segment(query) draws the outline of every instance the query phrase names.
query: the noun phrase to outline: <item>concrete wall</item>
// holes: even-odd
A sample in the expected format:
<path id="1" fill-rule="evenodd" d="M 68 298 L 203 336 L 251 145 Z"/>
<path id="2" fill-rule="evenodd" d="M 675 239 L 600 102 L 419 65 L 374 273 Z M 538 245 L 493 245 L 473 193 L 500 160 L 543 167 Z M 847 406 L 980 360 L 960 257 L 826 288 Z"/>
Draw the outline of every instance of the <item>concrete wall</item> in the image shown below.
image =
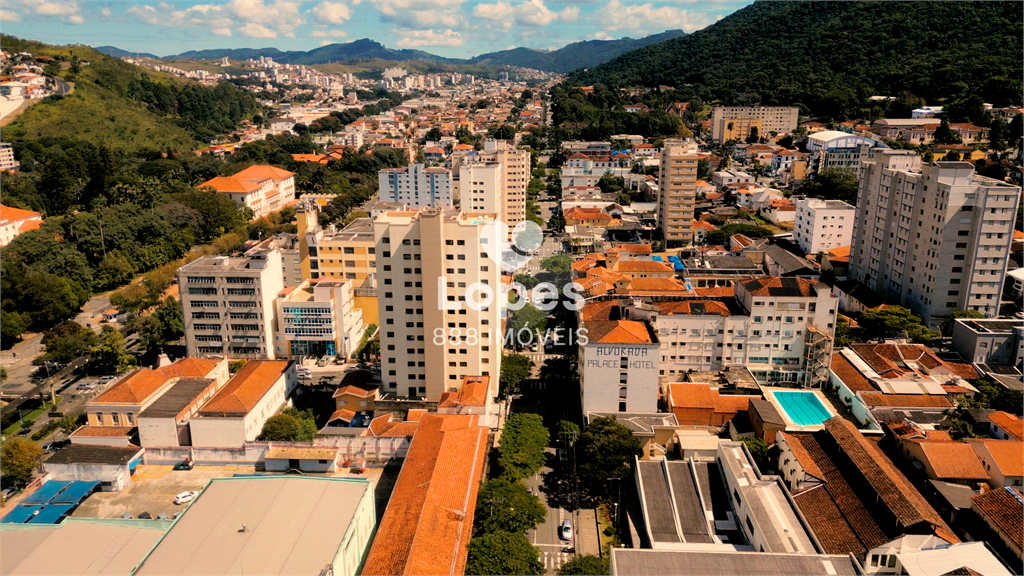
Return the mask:
<path id="1" fill-rule="evenodd" d="M 102 486 L 102 491 L 120 491 L 131 485 L 131 475 L 127 465 L 97 464 L 74 463 L 68 464 L 52 464 L 48 463 L 44 465 L 52 480 L 85 481 L 97 481 L 111 484 Z"/>
<path id="2" fill-rule="evenodd" d="M 117 437 L 91 436 L 72 436 L 71 438 L 72 444 L 96 445 L 109 446 L 117 446 L 126 447 L 130 445 L 129 438 L 125 436 Z"/>
<path id="3" fill-rule="evenodd" d="M 199 465 L 220 465 L 255 464 L 263 460 L 272 443 L 248 442 L 238 447 L 197 447 L 181 446 L 147 447 L 144 456 L 144 463 L 149 464 L 178 464 L 188 457 Z M 321 435 L 316 436 L 313 446 L 333 446 L 339 449 L 337 460 L 342 462 L 347 459 L 365 458 L 368 465 L 383 464 L 391 460 L 405 458 L 411 443 L 409 438 L 378 438 L 367 436 Z M 310 447 L 310 444 L 275 443 L 272 446 Z"/>
<path id="4" fill-rule="evenodd" d="M 247 438 L 246 427 L 242 418 L 193 418 L 190 422 L 191 435 L 194 446 L 203 447 L 239 447 L 246 443 Z"/>
<path id="5" fill-rule="evenodd" d="M 320 473 L 335 472 L 337 469 L 337 457 L 323 461 L 311 459 L 299 459 L 299 469 L 304 472 L 315 472 Z M 279 471 L 283 472 L 289 470 L 289 464 L 290 460 L 285 458 L 275 458 L 277 459 L 266 458 L 263 463 L 266 471 Z"/>
<path id="6" fill-rule="evenodd" d="M 174 418 L 138 418 L 138 424 L 139 438 L 140 442 L 143 447 L 154 446 L 175 446 L 179 445 L 179 441 L 177 423 Z"/>
<path id="7" fill-rule="evenodd" d="M 338 576 L 356 576 L 361 569 L 369 550 L 375 528 L 375 518 L 376 518 L 372 484 L 367 481 L 367 486 L 360 499 L 338 551 L 332 563 L 334 574 Z"/>

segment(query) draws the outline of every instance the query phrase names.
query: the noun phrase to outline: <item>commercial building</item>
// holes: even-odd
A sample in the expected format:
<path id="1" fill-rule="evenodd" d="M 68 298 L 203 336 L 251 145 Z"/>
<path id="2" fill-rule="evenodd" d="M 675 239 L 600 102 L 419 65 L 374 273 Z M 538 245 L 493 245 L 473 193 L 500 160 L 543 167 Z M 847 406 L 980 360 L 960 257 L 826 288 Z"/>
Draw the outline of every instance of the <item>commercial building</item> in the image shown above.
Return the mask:
<path id="1" fill-rule="evenodd" d="M 281 256 L 279 250 L 268 248 L 248 252 L 245 257 L 209 256 L 198 259 L 180 268 L 177 275 L 183 311 L 184 329 L 188 356 L 216 355 L 237 358 L 275 358 L 273 339 L 276 312 L 275 297 L 284 288 L 281 272 Z"/>
<path id="2" fill-rule="evenodd" d="M 583 412 L 609 412 L 652 413 L 658 411 L 658 353 L 660 344 L 656 331 L 649 321 L 632 316 L 613 300 L 588 304 L 579 310 L 579 334 L 585 334 L 587 341 L 579 340 L 579 369 Z"/>
<path id="3" fill-rule="evenodd" d="M 0 205 L 0 246 L 6 246 L 16 237 L 20 234 L 28 231 L 38 229 L 43 223 L 42 213 Z"/>
<path id="4" fill-rule="evenodd" d="M 688 300 L 651 303 L 656 311 L 654 324 L 658 334 L 660 362 L 659 375 L 674 380 L 673 375 L 694 371 L 712 371 L 745 366 L 759 382 L 783 382 L 818 387 L 828 380 L 828 358 L 831 352 L 838 302 L 826 285 L 801 278 L 762 278 L 735 282 L 733 286 L 734 300 Z"/>
<path id="5" fill-rule="evenodd" d="M 422 164 L 411 164 L 403 168 L 390 168 L 379 171 L 379 197 L 381 201 L 406 203 L 410 208 L 431 207 L 451 208 L 453 204 L 453 180 L 451 170 L 438 167 L 425 168 Z"/>
<path id="6" fill-rule="evenodd" d="M 339 232 L 333 225 L 324 228 L 319 225 L 319 208 L 315 202 L 304 202 L 299 208 L 297 216 L 300 251 L 300 260 L 304 279 L 315 279 L 327 277 L 352 281 L 354 289 L 365 287 L 375 288 L 376 257 L 372 218 L 357 218 Z"/>
<path id="7" fill-rule="evenodd" d="M 199 447 L 240 447 L 246 442 L 255 440 L 261 433 L 264 423 L 284 406 L 297 383 L 297 378 L 293 364 L 285 361 L 253 360 L 245 364 L 210 401 L 205 404 L 189 422 L 192 445 Z"/>
<path id="8" fill-rule="evenodd" d="M 346 359 L 354 352 L 365 328 L 361 310 L 355 307 L 351 281 L 322 278 L 316 281 L 307 280 L 296 286 L 290 286 L 281 290 L 275 301 L 276 307 L 277 327 L 274 338 L 275 357 L 290 358 L 297 356 L 337 356 Z"/>
<path id="9" fill-rule="evenodd" d="M 200 189 L 209 188 L 219 193 L 226 194 L 240 206 L 252 210 L 255 219 L 284 208 L 295 196 L 294 173 L 267 165 L 254 165 L 231 176 L 220 176 L 198 185 Z"/>
<path id="10" fill-rule="evenodd" d="M 363 562 L 373 533 L 375 515 L 372 483 L 362 479 L 263 476 L 212 479 L 133 573 L 139 576 L 177 574 L 332 574 L 336 576 L 355 576 Z"/>
<path id="11" fill-rule="evenodd" d="M 758 574 L 766 576 L 805 576 L 811 574 L 826 574 L 838 576 L 850 576 L 862 574 L 861 568 L 852 557 L 844 555 L 794 554 L 766 553 L 732 550 L 656 550 L 621 548 L 612 547 L 610 565 L 612 576 L 643 576 L 654 574 L 669 576 L 734 576 L 750 574 Z"/>
<path id="12" fill-rule="evenodd" d="M 752 125 L 753 121 L 758 120 L 762 123 L 758 131 L 760 135 L 766 137 L 772 132 L 780 134 L 790 133 L 797 128 L 799 108 L 795 107 L 765 107 L 733 106 L 731 107 L 717 107 L 713 109 L 711 118 L 712 138 L 715 142 L 721 142 L 728 139 L 726 135 L 730 121 L 734 124 L 732 131 L 736 132 L 736 124 L 745 122 Z M 736 133 L 733 137 L 743 139 L 749 135 L 749 127 L 746 133 Z"/>
<path id="13" fill-rule="evenodd" d="M 57 576 L 78 576 L 86 574 L 129 575 L 166 533 L 167 522 L 151 520 L 96 519 L 67 518 L 61 524 L 0 524 L 0 573 L 10 576 L 32 576 L 42 574 Z"/>
<path id="14" fill-rule="evenodd" d="M 698 152 L 696 144 L 692 141 L 666 140 L 661 154 L 659 178 L 658 220 L 667 248 L 676 248 L 690 245 L 693 234 L 694 208 L 696 194 Z"/>
<path id="15" fill-rule="evenodd" d="M 395 212 L 378 217 L 374 224 L 378 263 L 378 312 L 381 341 L 383 393 L 404 397 L 420 397 L 436 403 L 444 392 L 457 391 L 467 375 L 497 376 L 500 371 L 502 343 L 500 301 L 501 293 L 500 266 L 481 251 L 484 226 L 496 220 L 494 214 L 447 211 L 425 209 L 418 212 Z M 493 394 L 497 393 L 495 377 L 492 381 Z M 487 303 L 488 290 L 494 297 Z M 469 300 L 481 305 L 470 307 Z"/>
<path id="16" fill-rule="evenodd" d="M 478 492 L 488 449 L 487 441 L 489 428 L 479 425 L 477 415 L 452 415 L 424 414 L 417 428 L 361 573 L 367 576 L 386 576 L 424 574 L 458 576 L 464 573 Z"/>
<path id="17" fill-rule="evenodd" d="M 856 208 L 840 200 L 825 200 L 814 198 L 796 200 L 796 215 L 793 234 L 794 239 L 806 254 L 815 254 L 836 248 L 850 245 L 852 241 Z"/>
<path id="18" fill-rule="evenodd" d="M 978 319 L 954 318 L 952 337 L 953 347 L 961 357 L 971 362 L 1001 365 L 1018 365 L 1024 358 L 1024 321 L 1016 320 Z"/>
<path id="19" fill-rule="evenodd" d="M 906 306 L 934 327 L 957 310 L 974 310 L 992 318 L 997 314 L 1007 266 L 1014 222 L 1021 188 L 975 174 L 973 164 L 962 162 L 936 162 L 923 166 L 919 156 L 906 151 L 876 150 L 873 160 L 865 162 L 860 185 L 850 260 L 850 277 L 866 285 L 891 303 Z"/>
<path id="20" fill-rule="evenodd" d="M 224 381 L 200 378 L 185 378 L 177 381 L 164 393 L 137 416 L 139 441 L 143 447 L 167 447 L 191 445 L 189 421 L 198 411 L 220 388 Z"/>
<path id="21" fill-rule="evenodd" d="M 132 484 L 131 476 L 137 465 L 141 463 L 144 449 L 134 445 L 122 446 L 110 446 L 79 444 L 73 443 L 54 454 L 45 462 L 44 467 L 51 480 L 99 482 L 101 491 L 121 491 Z"/>
<path id="22" fill-rule="evenodd" d="M 228 363 L 226 359 L 183 358 L 169 365 L 153 369 L 145 368 L 135 370 L 116 382 L 106 391 L 86 403 L 87 426 L 130 427 L 137 425 L 136 418 L 144 411 L 182 380 L 212 380 L 217 389 L 228 380 Z"/>

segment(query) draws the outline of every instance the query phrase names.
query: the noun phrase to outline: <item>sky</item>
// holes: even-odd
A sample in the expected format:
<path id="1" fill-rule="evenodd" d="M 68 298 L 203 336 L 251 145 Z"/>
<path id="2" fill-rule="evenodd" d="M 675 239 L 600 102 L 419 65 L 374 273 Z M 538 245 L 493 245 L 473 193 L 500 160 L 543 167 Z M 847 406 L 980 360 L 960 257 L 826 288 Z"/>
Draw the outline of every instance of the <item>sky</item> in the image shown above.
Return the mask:
<path id="1" fill-rule="evenodd" d="M 390 48 L 413 48 L 448 57 L 464 58 L 513 47 L 555 49 L 575 41 L 594 39 L 638 38 L 672 29 L 694 32 L 749 4 L 752 0 L 327 0 L 310 1 L 266 0 L 146 1 L 3 0 L 0 4 L 0 32 L 53 44 L 111 45 L 126 50 L 165 56 L 192 50 L 223 48 L 256 48 L 273 47 L 283 50 L 309 50 L 325 44 L 371 38 Z"/>

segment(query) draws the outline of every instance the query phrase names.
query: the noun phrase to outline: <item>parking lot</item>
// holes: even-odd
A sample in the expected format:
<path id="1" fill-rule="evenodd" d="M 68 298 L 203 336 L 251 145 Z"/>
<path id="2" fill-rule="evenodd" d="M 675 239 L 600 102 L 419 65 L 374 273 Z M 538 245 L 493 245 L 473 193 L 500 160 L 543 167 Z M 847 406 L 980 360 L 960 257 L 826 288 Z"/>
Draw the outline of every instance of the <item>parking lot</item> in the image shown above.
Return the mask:
<path id="1" fill-rule="evenodd" d="M 187 505 L 177 505 L 173 503 L 175 496 L 182 492 L 203 489 L 210 479 L 229 477 L 238 474 L 254 474 L 256 469 L 252 466 L 239 465 L 231 466 L 197 466 L 190 470 L 175 470 L 169 465 L 140 465 L 132 477 L 132 486 L 120 492 L 97 492 L 92 495 L 76 509 L 72 516 L 79 518 L 121 518 L 125 512 L 129 512 L 136 518 L 143 512 L 149 512 L 154 518 L 162 512 L 170 516 L 185 509 Z M 354 475 L 346 470 L 326 476 L 366 478 L 374 484 L 378 507 L 384 508 L 393 486 L 393 478 L 381 483 L 382 469 L 369 468 L 364 474 Z M 312 474 L 317 478 L 324 475 Z"/>

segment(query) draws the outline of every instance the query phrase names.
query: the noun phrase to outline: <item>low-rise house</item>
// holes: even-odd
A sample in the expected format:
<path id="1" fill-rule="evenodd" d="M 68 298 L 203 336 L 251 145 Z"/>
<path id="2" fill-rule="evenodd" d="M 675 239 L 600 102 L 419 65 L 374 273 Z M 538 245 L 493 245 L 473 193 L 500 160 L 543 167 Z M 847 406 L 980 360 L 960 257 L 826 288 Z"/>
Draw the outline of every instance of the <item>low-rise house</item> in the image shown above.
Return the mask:
<path id="1" fill-rule="evenodd" d="M 726 426 L 739 413 L 748 412 L 750 400 L 760 399 L 760 395 L 720 394 L 719 389 L 704 383 L 679 382 L 666 384 L 666 401 L 670 410 L 674 415 L 679 424 L 683 426 L 718 427 Z"/>
<path id="2" fill-rule="evenodd" d="M 1017 440 L 1004 440 L 971 438 L 965 440 L 974 450 L 990 477 L 990 484 L 994 487 L 1012 487 L 1020 490 L 1024 483 L 1024 442 Z"/>
<path id="3" fill-rule="evenodd" d="M 231 176 L 217 177 L 199 185 L 199 188 L 209 188 L 229 196 L 239 205 L 252 211 L 255 219 L 281 209 L 295 198 L 294 173 L 267 165 L 254 165 Z"/>
<path id="4" fill-rule="evenodd" d="M 247 362 L 224 386 L 190 421 L 190 429 L 193 447 L 237 447 L 254 440 L 259 436 L 266 421 L 283 407 L 298 381 L 292 362 L 283 361 L 256 360 Z"/>

